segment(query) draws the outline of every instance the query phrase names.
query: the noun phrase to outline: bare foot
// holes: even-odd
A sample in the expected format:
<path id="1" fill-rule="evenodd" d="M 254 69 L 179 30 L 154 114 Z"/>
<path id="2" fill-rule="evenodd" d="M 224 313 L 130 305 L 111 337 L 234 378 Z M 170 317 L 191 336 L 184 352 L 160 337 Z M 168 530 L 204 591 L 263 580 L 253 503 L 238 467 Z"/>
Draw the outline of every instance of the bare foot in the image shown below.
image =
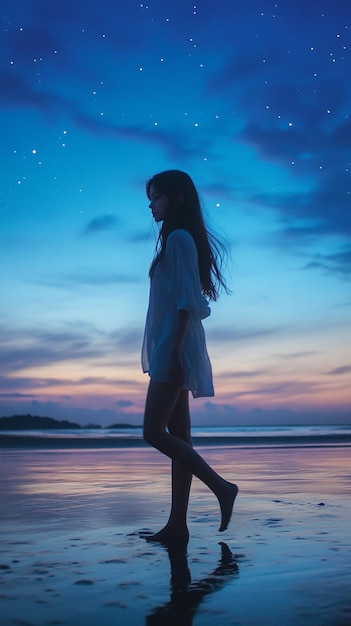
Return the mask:
<path id="1" fill-rule="evenodd" d="M 222 532 L 226 530 L 229 524 L 232 514 L 234 502 L 238 492 L 238 488 L 235 484 L 227 483 L 226 491 L 219 499 L 220 506 L 222 519 L 220 529 L 219 527 L 219 532 Z"/>
<path id="2" fill-rule="evenodd" d="M 146 536 L 145 538 L 147 541 L 154 542 L 166 543 L 172 541 L 177 541 L 188 542 L 189 538 L 189 532 L 187 527 L 183 528 L 176 527 L 169 525 L 167 525 L 157 533 L 150 535 Z"/>

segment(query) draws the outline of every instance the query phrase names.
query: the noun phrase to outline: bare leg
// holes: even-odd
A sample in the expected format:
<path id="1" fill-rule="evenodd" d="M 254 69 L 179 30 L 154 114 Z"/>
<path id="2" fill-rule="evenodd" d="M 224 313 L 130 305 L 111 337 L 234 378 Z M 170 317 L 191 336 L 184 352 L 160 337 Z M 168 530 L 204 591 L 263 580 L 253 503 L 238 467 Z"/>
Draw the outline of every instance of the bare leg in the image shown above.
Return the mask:
<path id="1" fill-rule="evenodd" d="M 190 443 L 179 438 L 166 430 L 181 391 L 170 384 L 158 382 L 151 380 L 146 401 L 144 424 L 144 437 L 146 441 L 176 462 L 185 467 L 188 471 L 196 476 L 206 484 L 213 492 L 219 501 L 222 518 L 220 531 L 225 530 L 229 523 L 235 498 L 238 490 L 236 486 L 221 478 L 192 447 Z"/>
<path id="2" fill-rule="evenodd" d="M 188 540 L 189 536 L 189 532 L 187 526 L 187 514 L 192 475 L 185 466 L 177 461 L 172 459 L 172 499 L 170 515 L 167 524 L 156 534 L 149 537 L 148 540 L 155 541 L 166 541 L 172 539 L 183 539 Z M 189 406 L 188 391 L 182 390 L 180 392 L 174 408 L 169 419 L 168 428 L 170 433 L 191 445 L 190 419 Z"/>

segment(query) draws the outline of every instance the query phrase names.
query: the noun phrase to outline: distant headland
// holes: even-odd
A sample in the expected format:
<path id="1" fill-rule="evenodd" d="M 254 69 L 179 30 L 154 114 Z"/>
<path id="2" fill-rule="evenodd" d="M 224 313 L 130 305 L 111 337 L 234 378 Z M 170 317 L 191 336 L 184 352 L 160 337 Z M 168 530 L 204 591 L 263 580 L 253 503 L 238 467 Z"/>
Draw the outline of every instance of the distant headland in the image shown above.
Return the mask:
<path id="1" fill-rule="evenodd" d="M 17 430 L 37 430 L 78 429 L 100 429 L 101 425 L 89 424 L 86 426 L 82 426 L 76 423 L 65 420 L 58 420 L 48 417 L 42 417 L 29 414 L 17 415 L 1 417 L 0 420 L 0 431 Z M 110 429 L 129 428 L 141 428 L 138 426 L 126 423 L 117 423 L 106 427 Z"/>

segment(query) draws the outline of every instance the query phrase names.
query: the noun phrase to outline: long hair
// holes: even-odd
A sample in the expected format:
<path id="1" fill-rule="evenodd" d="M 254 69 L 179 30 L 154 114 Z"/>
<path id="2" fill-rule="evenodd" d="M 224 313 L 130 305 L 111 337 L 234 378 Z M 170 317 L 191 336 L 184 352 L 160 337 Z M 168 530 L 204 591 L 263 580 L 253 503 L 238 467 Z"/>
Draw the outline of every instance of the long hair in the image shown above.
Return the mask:
<path id="1" fill-rule="evenodd" d="M 185 229 L 191 234 L 196 245 L 198 256 L 198 263 L 201 286 L 203 294 L 213 301 L 217 300 L 221 289 L 229 293 L 221 271 L 223 260 L 227 252 L 225 246 L 206 228 L 198 194 L 193 182 L 189 175 L 179 170 L 168 170 L 155 175 L 146 182 L 146 192 L 149 200 L 151 185 L 159 192 L 166 195 L 168 200 L 166 215 L 163 222 L 156 245 L 155 255 L 151 265 L 149 274 L 151 279 L 158 263 L 164 255 L 168 236 L 171 232 L 177 229 Z"/>

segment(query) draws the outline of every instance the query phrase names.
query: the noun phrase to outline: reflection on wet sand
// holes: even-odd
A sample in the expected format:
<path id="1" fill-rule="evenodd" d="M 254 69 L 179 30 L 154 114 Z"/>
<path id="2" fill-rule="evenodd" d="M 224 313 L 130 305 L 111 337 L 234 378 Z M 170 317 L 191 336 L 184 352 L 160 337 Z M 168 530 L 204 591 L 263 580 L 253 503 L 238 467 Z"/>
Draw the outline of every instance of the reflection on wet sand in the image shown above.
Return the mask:
<path id="1" fill-rule="evenodd" d="M 188 566 L 187 541 L 171 541 L 160 545 L 165 547 L 169 556 L 171 572 L 171 587 L 170 600 L 162 606 L 157 607 L 146 617 L 146 626 L 191 626 L 195 615 L 205 597 L 221 589 L 238 575 L 239 570 L 236 557 L 224 542 L 220 542 L 221 554 L 218 565 L 211 574 L 196 582 L 191 582 L 191 574 Z"/>
<path id="2" fill-rule="evenodd" d="M 130 626 L 209 626 L 215 624 L 305 626 L 351 625 L 350 582 L 350 499 L 351 461 L 350 449 L 345 447 L 235 448 L 203 448 L 206 460 L 222 474 L 237 480 L 241 488 L 241 496 L 225 540 L 236 554 L 217 544 L 218 513 L 217 504 L 211 492 L 194 479 L 189 515 L 190 536 L 188 572 L 187 547 L 146 544 L 139 530 L 160 527 L 167 515 L 169 492 L 169 465 L 160 454 L 148 449 L 89 450 L 0 450 L 0 547 L 1 625 L 59 623 L 63 626 Z"/>

